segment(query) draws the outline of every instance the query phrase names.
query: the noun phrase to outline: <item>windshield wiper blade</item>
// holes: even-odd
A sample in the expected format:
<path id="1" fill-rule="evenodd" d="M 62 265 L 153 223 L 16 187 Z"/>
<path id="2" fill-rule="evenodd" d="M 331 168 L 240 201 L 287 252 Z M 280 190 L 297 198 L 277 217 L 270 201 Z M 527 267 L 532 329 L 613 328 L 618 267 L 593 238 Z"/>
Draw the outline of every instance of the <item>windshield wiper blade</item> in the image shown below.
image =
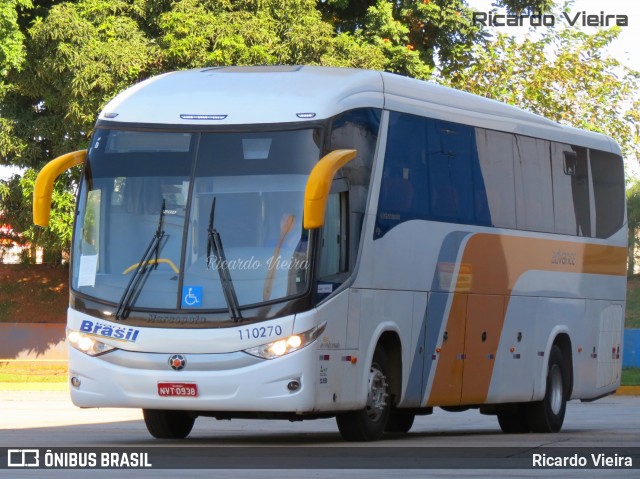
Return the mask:
<path id="1" fill-rule="evenodd" d="M 165 207 L 165 199 L 163 199 L 157 229 L 154 234 L 130 280 L 121 298 L 114 317 L 118 320 L 123 320 L 128 317 L 130 308 L 134 300 L 139 287 L 145 274 L 152 269 L 158 267 L 158 257 L 161 241 L 165 234 L 163 228 L 163 223 Z M 155 262 L 150 260 L 155 254 Z M 148 263 L 152 263 L 150 268 Z"/>
<path id="2" fill-rule="evenodd" d="M 229 270 L 219 232 L 214 227 L 214 220 L 216 200 L 214 196 L 211 208 L 208 228 L 207 257 L 208 267 L 210 267 L 211 261 L 211 252 L 213 252 L 216 262 L 216 266 L 220 279 L 224 297 L 232 320 L 236 322 L 240 321 L 242 318 L 237 297 L 231 276 Z"/>

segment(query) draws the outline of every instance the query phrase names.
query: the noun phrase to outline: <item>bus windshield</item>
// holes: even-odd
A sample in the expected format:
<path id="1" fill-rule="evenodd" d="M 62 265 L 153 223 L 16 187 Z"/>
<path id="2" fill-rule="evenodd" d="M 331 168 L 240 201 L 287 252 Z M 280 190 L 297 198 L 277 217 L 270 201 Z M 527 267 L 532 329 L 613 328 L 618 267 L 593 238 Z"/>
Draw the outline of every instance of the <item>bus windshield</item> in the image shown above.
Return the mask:
<path id="1" fill-rule="evenodd" d="M 304 293 L 308 289 L 309 257 L 308 233 L 302 226 L 304 190 L 309 173 L 320 156 L 320 131 L 312 128 L 292 131 L 208 133 L 97 129 L 88 153 L 78 206 L 73 249 L 72 288 L 77 292 L 102 302 L 135 310 L 165 312 L 191 310 L 195 312 L 230 310 L 222 271 L 228 274 L 239 307 L 279 300 Z M 140 264 L 153 236 L 161 236 L 141 269 Z M 215 230 L 223 249 L 211 249 L 210 228 Z M 134 275 L 143 275 L 135 280 L 136 290 L 125 292 Z"/>

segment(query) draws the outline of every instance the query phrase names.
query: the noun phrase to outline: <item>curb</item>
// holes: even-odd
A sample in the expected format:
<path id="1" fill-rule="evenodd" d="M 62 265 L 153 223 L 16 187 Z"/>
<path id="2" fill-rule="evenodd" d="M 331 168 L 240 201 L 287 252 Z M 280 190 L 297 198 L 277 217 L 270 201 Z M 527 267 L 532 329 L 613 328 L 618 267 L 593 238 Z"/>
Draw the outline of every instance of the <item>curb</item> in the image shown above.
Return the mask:
<path id="1" fill-rule="evenodd" d="M 640 386 L 621 386 L 616 390 L 615 394 L 617 395 L 634 396 L 640 396 Z"/>

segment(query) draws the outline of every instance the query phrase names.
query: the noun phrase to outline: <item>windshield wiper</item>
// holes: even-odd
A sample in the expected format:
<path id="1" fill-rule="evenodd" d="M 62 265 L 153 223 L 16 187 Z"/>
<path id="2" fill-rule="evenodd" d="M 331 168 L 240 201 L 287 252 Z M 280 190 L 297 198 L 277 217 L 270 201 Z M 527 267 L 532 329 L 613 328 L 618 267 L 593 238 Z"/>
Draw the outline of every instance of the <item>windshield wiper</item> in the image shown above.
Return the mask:
<path id="1" fill-rule="evenodd" d="M 135 298 L 136 293 L 146 273 L 155 267 L 157 270 L 159 249 L 162 239 L 165 235 L 163 228 L 163 223 L 165 207 L 165 199 L 163 199 L 157 229 L 135 270 L 120 300 L 115 316 L 116 320 L 123 320 L 128 317 L 130 308 Z M 155 255 L 155 261 L 151 261 L 151 257 Z M 153 264 L 149 265 L 150 261 Z"/>
<path id="2" fill-rule="evenodd" d="M 216 261 L 216 268 L 219 275 L 224 296 L 231 318 L 235 322 L 239 322 L 242 318 L 237 297 L 230 273 L 219 233 L 214 227 L 214 217 L 215 211 L 216 199 L 214 196 L 211 208 L 208 229 L 207 256 L 208 268 L 210 267 L 211 261 L 211 254 L 212 250 Z"/>

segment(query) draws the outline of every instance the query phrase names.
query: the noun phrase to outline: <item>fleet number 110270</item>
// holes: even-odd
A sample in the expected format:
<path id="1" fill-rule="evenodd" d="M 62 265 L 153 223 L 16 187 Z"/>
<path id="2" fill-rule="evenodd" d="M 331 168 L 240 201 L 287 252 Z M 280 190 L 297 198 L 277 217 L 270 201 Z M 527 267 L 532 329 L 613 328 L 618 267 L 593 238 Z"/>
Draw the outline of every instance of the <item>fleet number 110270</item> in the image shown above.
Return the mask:
<path id="1" fill-rule="evenodd" d="M 255 339 L 262 338 L 268 338 L 274 336 L 282 336 L 282 327 L 278 325 L 275 326 L 265 326 L 261 327 L 247 328 L 239 329 L 238 332 L 241 340 Z"/>

